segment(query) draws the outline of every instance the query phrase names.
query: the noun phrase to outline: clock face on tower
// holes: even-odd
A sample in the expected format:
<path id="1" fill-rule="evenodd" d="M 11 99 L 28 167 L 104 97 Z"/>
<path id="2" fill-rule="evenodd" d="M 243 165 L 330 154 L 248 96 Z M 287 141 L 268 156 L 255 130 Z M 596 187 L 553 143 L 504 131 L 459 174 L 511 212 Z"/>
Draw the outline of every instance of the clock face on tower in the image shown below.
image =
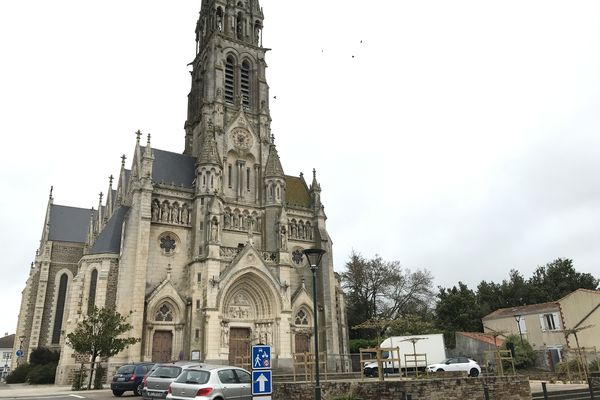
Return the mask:
<path id="1" fill-rule="evenodd" d="M 252 141 L 252 136 L 250 132 L 243 128 L 234 128 L 231 133 L 231 137 L 234 147 L 241 149 L 248 150 L 252 145 L 253 139 Z"/>

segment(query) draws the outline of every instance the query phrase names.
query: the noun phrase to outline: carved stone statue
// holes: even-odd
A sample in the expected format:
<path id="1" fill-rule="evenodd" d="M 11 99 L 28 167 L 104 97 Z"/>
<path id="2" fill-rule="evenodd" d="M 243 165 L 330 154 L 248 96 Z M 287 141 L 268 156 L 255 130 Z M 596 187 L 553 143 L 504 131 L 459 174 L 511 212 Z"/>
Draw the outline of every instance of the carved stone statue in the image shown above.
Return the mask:
<path id="1" fill-rule="evenodd" d="M 213 219 L 211 225 L 211 240 L 214 241 L 218 241 L 218 223 L 216 219 Z"/>
<path id="2" fill-rule="evenodd" d="M 161 221 L 163 222 L 167 222 L 169 215 L 169 210 L 168 206 L 166 202 L 163 202 L 161 209 Z"/>
<path id="3" fill-rule="evenodd" d="M 152 205 L 152 220 L 155 221 L 159 221 L 159 217 L 160 211 L 159 207 L 156 202 L 153 202 Z"/>
<path id="4" fill-rule="evenodd" d="M 286 227 L 284 226 L 282 226 L 280 230 L 280 245 L 282 250 L 288 249 L 287 248 L 287 234 Z"/>
<path id="5" fill-rule="evenodd" d="M 189 213 L 188 209 L 186 205 L 184 205 L 182 209 L 181 216 L 181 223 L 184 224 L 189 224 Z"/>
<path id="6" fill-rule="evenodd" d="M 178 224 L 179 222 L 179 206 L 176 204 L 174 204 L 171 211 L 171 219 L 172 223 Z"/>

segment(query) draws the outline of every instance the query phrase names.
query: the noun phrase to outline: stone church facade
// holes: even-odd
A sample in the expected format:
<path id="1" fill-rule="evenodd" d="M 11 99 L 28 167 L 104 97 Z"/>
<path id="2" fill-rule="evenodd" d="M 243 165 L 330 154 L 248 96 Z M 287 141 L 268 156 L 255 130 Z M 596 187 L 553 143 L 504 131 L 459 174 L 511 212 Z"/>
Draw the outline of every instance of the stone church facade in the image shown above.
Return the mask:
<path id="1" fill-rule="evenodd" d="M 183 155 L 152 148 L 150 135 L 143 139 L 138 131 L 133 158 L 128 166 L 124 155 L 118 179 L 110 178 L 106 197 L 101 194 L 97 208 L 83 209 L 55 204 L 51 191 L 41 242 L 23 292 L 16 337 L 26 337 L 22 344 L 26 355 L 40 345 L 61 351 L 56 382 L 65 383 L 78 358 L 65 343 L 65 332 L 71 332 L 92 307 L 111 307 L 128 316 L 134 328 L 129 334 L 142 340 L 109 360 L 111 365 L 135 361 L 164 361 L 182 359 L 196 359 L 212 363 L 238 363 L 254 343 L 273 345 L 273 367 L 290 370 L 294 353 L 313 351 L 313 312 L 318 316 L 320 351 L 327 351 L 329 369 L 346 369 L 338 356 L 349 352 L 344 297 L 333 268 L 331 239 L 326 228 L 326 217 L 321 200 L 321 188 L 314 171 L 309 185 L 303 176 L 285 176 L 270 129 L 269 95 L 265 72 L 265 50 L 262 46 L 263 12 L 257 0 L 204 0 L 196 29 L 196 56 L 193 62 Z M 301 250 L 316 247 L 327 250 L 318 272 L 318 304 L 313 304 L 311 273 Z"/>

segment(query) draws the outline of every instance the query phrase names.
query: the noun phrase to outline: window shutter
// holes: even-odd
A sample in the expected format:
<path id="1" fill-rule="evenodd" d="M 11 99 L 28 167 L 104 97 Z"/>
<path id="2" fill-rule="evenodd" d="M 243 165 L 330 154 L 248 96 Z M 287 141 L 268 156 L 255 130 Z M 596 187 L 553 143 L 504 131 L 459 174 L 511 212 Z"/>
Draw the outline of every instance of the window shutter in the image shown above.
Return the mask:
<path id="1" fill-rule="evenodd" d="M 546 331 L 546 328 L 544 316 L 545 315 L 541 314 L 539 316 L 541 330 L 542 332 Z"/>
<path id="2" fill-rule="evenodd" d="M 560 316 L 558 312 L 554 312 L 556 313 L 553 313 L 555 325 L 555 329 L 557 330 L 561 330 L 562 329 L 561 327 Z"/>

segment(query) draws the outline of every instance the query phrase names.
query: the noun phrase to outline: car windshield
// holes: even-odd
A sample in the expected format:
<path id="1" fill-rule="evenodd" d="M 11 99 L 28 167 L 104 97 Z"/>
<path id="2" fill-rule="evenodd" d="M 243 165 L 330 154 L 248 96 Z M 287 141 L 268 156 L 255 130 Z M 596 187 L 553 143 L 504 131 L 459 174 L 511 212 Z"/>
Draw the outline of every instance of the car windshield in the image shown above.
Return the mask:
<path id="1" fill-rule="evenodd" d="M 187 370 L 182 373 L 175 382 L 181 383 L 196 384 L 204 384 L 208 382 L 210 375 L 211 374 L 207 371 Z"/>
<path id="2" fill-rule="evenodd" d="M 121 366 L 117 371 L 118 374 L 130 374 L 134 372 L 135 366 L 133 365 L 123 365 L 125 366 Z"/>
<path id="3" fill-rule="evenodd" d="M 181 367 L 171 366 L 161 366 L 156 369 L 151 375 L 151 377 L 168 378 L 175 378 L 179 375 L 181 371 Z"/>

